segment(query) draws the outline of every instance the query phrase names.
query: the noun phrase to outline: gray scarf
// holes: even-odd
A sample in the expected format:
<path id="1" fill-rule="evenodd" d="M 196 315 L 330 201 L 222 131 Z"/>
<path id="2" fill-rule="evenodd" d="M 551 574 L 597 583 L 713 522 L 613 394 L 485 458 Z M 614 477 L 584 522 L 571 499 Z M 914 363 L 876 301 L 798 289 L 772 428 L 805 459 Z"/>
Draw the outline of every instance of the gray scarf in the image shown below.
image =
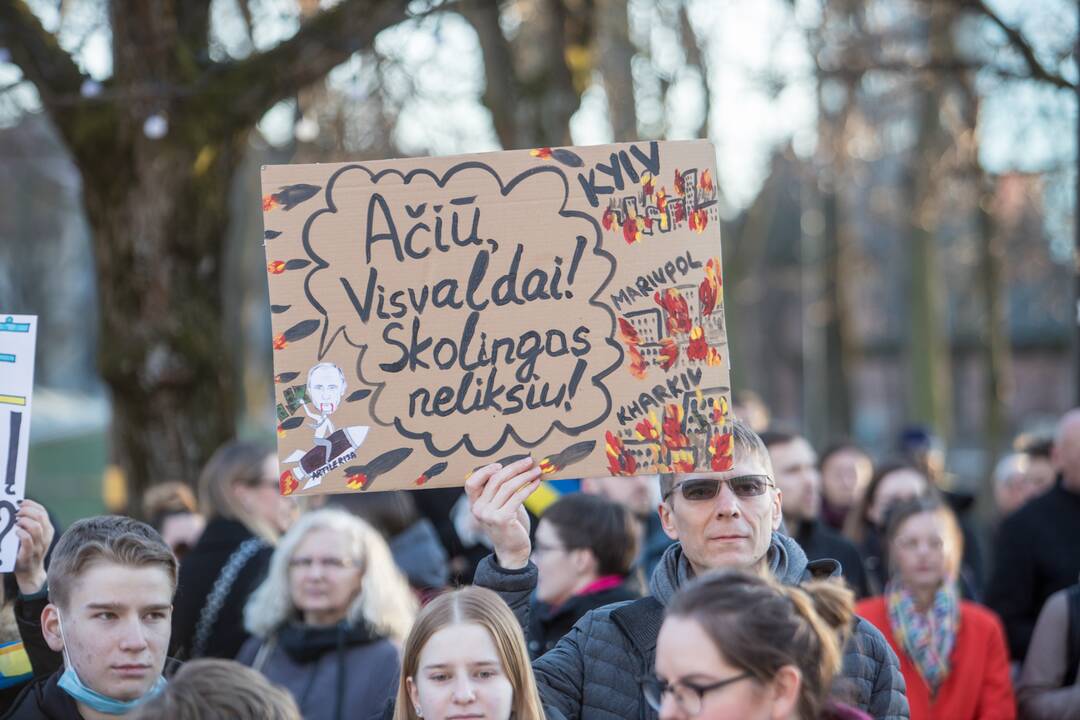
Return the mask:
<path id="1" fill-rule="evenodd" d="M 666 607 L 677 590 L 694 577 L 694 572 L 679 543 L 675 543 L 668 547 L 654 571 L 650 583 L 650 593 Z M 807 557 L 801 547 L 792 538 L 773 531 L 770 544 L 765 557 L 770 571 L 777 580 L 788 585 L 799 584 L 805 574 L 808 563 Z"/>

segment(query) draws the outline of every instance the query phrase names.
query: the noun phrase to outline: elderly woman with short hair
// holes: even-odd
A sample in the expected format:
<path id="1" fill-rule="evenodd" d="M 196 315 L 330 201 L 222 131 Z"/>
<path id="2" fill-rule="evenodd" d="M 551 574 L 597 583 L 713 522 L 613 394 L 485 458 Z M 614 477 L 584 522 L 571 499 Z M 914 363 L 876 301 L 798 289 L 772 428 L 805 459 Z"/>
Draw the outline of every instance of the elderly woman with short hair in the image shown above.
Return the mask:
<path id="1" fill-rule="evenodd" d="M 307 720 L 340 720 L 345 717 L 365 717 L 360 710 L 377 717 L 391 699 L 398 680 L 399 648 L 410 630 L 417 606 L 406 579 L 396 567 L 384 538 L 368 524 L 344 511 L 328 508 L 303 516 L 281 540 L 271 561 L 268 577 L 252 596 L 245 610 L 245 627 L 254 636 L 243 647 L 237 659 L 289 690 Z"/>

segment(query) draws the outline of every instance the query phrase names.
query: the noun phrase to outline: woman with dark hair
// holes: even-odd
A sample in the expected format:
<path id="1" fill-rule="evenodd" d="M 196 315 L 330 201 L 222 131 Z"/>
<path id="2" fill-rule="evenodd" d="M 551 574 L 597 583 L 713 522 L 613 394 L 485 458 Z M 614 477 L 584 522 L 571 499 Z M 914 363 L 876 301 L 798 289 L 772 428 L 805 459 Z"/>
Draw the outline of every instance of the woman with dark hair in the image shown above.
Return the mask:
<path id="1" fill-rule="evenodd" d="M 882 631 L 899 658 L 906 685 L 911 720 L 1013 720 L 1017 715 L 1010 678 L 1008 651 L 1003 628 L 995 613 L 982 606 L 959 598 L 958 579 L 963 541 L 956 515 L 940 498 L 930 495 L 904 500 L 890 508 L 885 533 L 885 544 L 893 573 L 883 595 L 859 602 L 855 611 Z"/>
<path id="2" fill-rule="evenodd" d="M 231 442 L 219 448 L 209 460 L 199 479 L 199 505 L 207 520 L 206 528 L 181 565 L 174 604 L 172 638 L 173 655 L 184 658 L 217 657 L 233 659 L 248 637 L 244 630 L 243 611 L 247 599 L 264 577 L 277 540 L 292 522 L 296 509 L 295 501 L 280 495 L 277 457 L 271 449 L 253 442 Z"/>
<path id="3" fill-rule="evenodd" d="M 823 521 L 835 530 L 842 531 L 847 517 L 854 508 L 858 505 L 866 491 L 874 470 L 872 461 L 865 451 L 850 441 L 840 441 L 829 446 L 819 457 L 819 468 L 821 479 L 821 516 Z"/>
<path id="4" fill-rule="evenodd" d="M 590 610 L 612 603 L 641 597 L 640 584 L 631 573 L 637 557 L 640 529 L 630 512 L 623 506 L 594 495 L 575 493 L 563 497 L 546 509 L 537 526 L 533 557 L 538 570 L 538 581 L 534 603 L 530 614 L 529 649 L 534 659 L 548 651 Z"/>
<path id="5" fill-rule="evenodd" d="M 868 715 L 833 699 L 833 682 L 842 664 L 842 647 L 853 618 L 853 596 L 850 590 L 836 581 L 812 581 L 800 586 L 785 586 L 755 574 L 729 570 L 702 576 L 679 591 L 668 606 L 657 644 L 655 674 L 641 681 L 645 698 L 663 720 L 681 720 L 692 717 L 701 720 L 868 720 Z"/>
<path id="6" fill-rule="evenodd" d="M 894 503 L 926 494 L 931 491 L 930 483 L 922 472 L 911 465 L 899 462 L 890 462 L 882 465 L 875 472 L 861 499 L 848 515 L 845 526 L 845 533 L 856 545 L 862 557 L 868 587 L 871 595 L 881 595 L 888 577 L 887 558 L 884 553 L 882 539 L 887 511 Z"/>

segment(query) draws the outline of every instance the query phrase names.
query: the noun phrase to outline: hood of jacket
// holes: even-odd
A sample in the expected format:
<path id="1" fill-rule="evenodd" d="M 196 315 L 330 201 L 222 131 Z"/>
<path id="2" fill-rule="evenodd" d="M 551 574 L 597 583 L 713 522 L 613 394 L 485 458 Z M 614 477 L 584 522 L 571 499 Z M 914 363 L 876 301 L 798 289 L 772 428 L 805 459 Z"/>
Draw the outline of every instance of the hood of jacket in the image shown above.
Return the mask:
<path id="1" fill-rule="evenodd" d="M 675 543 L 668 547 L 652 575 L 650 582 L 650 593 L 665 606 L 679 588 L 694 577 L 694 572 L 682 549 L 681 543 Z M 807 573 L 808 561 L 803 549 L 791 538 L 774 531 L 765 558 L 770 571 L 776 579 L 785 584 L 793 585 L 799 583 Z"/>
<path id="2" fill-rule="evenodd" d="M 449 558 L 440 540 L 436 529 L 430 520 L 423 518 L 390 540 L 389 544 L 393 558 L 414 588 L 443 588 L 449 583 Z"/>

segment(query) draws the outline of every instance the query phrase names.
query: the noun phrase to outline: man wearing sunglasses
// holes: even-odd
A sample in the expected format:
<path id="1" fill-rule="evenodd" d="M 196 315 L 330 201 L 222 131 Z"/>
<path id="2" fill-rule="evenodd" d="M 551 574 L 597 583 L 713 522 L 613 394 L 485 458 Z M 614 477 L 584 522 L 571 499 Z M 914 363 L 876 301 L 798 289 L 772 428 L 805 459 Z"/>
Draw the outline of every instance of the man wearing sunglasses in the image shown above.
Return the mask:
<path id="1" fill-rule="evenodd" d="M 773 482 L 769 455 L 760 438 L 745 423 L 733 422 L 734 464 L 729 472 L 664 475 L 660 478 L 662 501 L 658 509 L 665 532 L 677 542 L 668 548 L 650 579 L 650 596 L 636 601 L 614 604 L 591 611 L 551 650 L 532 664 L 548 719 L 657 718 L 655 710 L 646 705 L 638 681 L 654 669 L 656 642 L 665 607 L 678 589 L 695 576 L 726 568 L 767 572 L 786 584 L 797 584 L 812 577 L 839 575 L 839 564 L 832 559 L 810 563 L 796 542 L 779 532 L 782 515 L 782 495 Z M 538 581 L 536 567 L 529 560 L 531 550 L 527 516 L 521 504 L 540 483 L 540 469 L 528 458 L 503 467 L 495 463 L 475 472 L 465 485 L 473 513 L 491 540 L 496 552 L 480 562 L 473 582 L 499 592 L 527 629 L 530 597 Z M 843 670 L 838 685 L 846 700 L 879 719 L 894 720 L 908 717 L 908 707 L 898 661 L 879 631 L 860 619 L 845 650 Z"/>

